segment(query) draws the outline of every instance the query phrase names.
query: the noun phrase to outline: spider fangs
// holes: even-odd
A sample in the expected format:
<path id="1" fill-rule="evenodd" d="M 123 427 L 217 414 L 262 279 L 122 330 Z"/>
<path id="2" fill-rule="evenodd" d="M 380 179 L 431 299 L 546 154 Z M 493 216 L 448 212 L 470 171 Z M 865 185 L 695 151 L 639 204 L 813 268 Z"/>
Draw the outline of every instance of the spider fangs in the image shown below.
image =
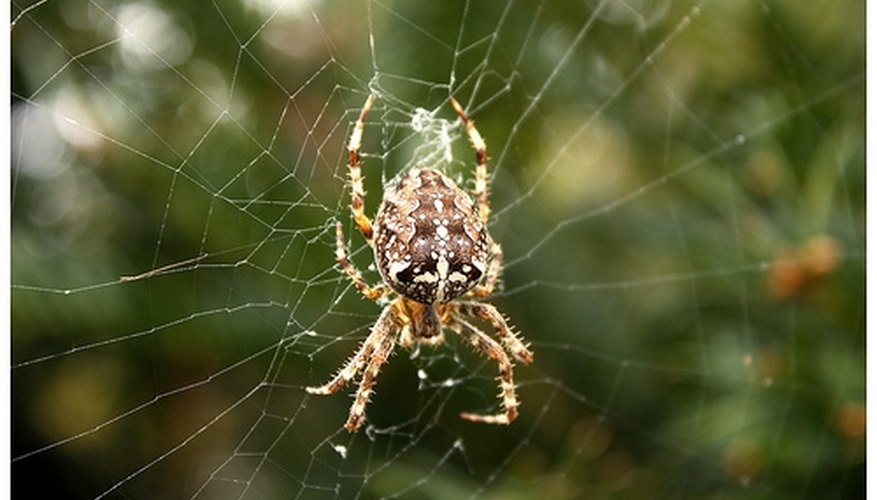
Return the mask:
<path id="1" fill-rule="evenodd" d="M 342 224 L 336 224 L 336 260 L 364 297 L 377 301 L 391 293 L 398 295 L 383 310 L 368 336 L 350 360 L 323 386 L 306 388 L 309 393 L 323 395 L 337 392 L 362 372 L 362 376 L 345 428 L 352 433 L 365 421 L 365 410 L 381 366 L 387 361 L 397 342 L 408 349 L 416 343 L 438 344 L 443 340 L 442 329 L 446 327 L 470 342 L 477 351 L 498 363 L 503 412 L 490 415 L 461 413 L 463 419 L 493 424 L 509 424 L 518 416 L 511 356 L 524 363 L 532 363 L 532 353 L 511 329 L 500 312 L 492 305 L 471 300 L 489 296 L 497 284 L 502 266 L 503 253 L 500 245 L 493 241 L 486 228 L 489 212 L 489 203 L 486 144 L 465 111 L 453 97 L 450 102 L 462 121 L 476 153 L 474 200 L 444 174 L 429 168 L 413 169 L 385 194 L 373 224 L 364 213 L 364 195 L 360 150 L 365 119 L 375 100 L 371 94 L 361 110 L 348 143 L 348 162 L 351 185 L 351 208 L 356 226 L 373 249 L 383 284 L 370 286 L 347 256 Z M 490 324 L 499 339 L 499 343 L 467 319 L 478 318 Z"/>

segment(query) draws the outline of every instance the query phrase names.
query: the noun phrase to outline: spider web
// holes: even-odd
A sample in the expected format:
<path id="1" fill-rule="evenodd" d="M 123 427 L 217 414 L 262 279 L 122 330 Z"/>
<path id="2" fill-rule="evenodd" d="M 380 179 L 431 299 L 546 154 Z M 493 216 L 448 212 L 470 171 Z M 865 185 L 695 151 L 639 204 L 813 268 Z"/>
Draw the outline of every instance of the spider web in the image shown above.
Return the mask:
<path id="1" fill-rule="evenodd" d="M 859 498 L 864 491 L 864 2 L 593 0 L 582 2 L 201 1 L 12 1 L 12 362 L 12 486 L 15 497 L 117 498 L 588 497 Z M 471 188 L 475 157 L 447 100 L 453 94 L 474 118 L 491 151 L 492 233 L 506 251 L 503 286 L 490 300 L 532 344 L 535 362 L 515 369 L 522 414 L 511 427 L 493 427 L 461 421 L 460 411 L 497 412 L 496 366 L 450 334 L 443 346 L 397 351 L 381 373 L 363 430 L 351 436 L 343 428 L 351 398 L 307 396 L 304 387 L 324 382 L 366 336 L 381 307 L 362 299 L 334 264 L 334 222 L 343 221 L 354 262 L 376 283 L 370 250 L 350 223 L 345 143 L 367 94 L 379 97 L 366 123 L 363 152 L 367 214 L 374 214 L 385 184 L 414 165 L 435 166 Z"/>

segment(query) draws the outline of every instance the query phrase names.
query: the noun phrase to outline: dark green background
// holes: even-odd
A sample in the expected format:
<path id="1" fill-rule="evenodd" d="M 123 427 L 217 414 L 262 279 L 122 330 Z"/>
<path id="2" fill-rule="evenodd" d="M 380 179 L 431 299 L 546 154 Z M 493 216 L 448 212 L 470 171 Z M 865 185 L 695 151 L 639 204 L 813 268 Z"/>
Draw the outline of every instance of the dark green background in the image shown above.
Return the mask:
<path id="1" fill-rule="evenodd" d="M 861 498 L 864 490 L 865 306 L 864 1 L 557 2 L 312 2 L 295 16 L 231 2 L 122 1 L 12 2 L 12 482 L 16 498 L 322 498 L 402 496 L 413 498 Z M 302 388 L 325 380 L 367 333 L 380 308 L 359 298 L 333 265 L 335 220 L 344 221 L 358 266 L 367 269 L 370 253 L 348 223 L 344 142 L 368 92 L 379 93 L 363 143 L 369 214 L 374 212 L 384 183 L 413 164 L 435 163 L 470 184 L 473 155 L 455 127 L 452 162 L 436 161 L 434 143 L 409 125 L 417 107 L 456 125 L 446 100 L 452 92 L 470 110 L 491 151 L 494 213 L 490 229 L 507 253 L 503 290 L 491 299 L 532 345 L 536 362 L 516 370 L 522 416 L 507 429 L 460 421 L 459 411 L 495 411 L 495 367 L 451 336 L 443 347 L 395 355 L 380 377 L 366 429 L 351 437 L 341 428 L 351 400 L 344 395 L 307 398 Z M 159 31 L 128 40 L 120 25 L 145 19 Z"/>

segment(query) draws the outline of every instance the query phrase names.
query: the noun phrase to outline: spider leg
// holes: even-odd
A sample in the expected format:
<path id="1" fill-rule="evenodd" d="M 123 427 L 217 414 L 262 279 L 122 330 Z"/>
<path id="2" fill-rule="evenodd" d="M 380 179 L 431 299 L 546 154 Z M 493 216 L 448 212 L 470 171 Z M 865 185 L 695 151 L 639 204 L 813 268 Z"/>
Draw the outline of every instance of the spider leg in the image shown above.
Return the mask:
<path id="1" fill-rule="evenodd" d="M 487 147 L 485 142 L 466 112 L 456 99 L 451 96 L 450 101 L 452 106 L 458 114 L 464 123 L 466 130 L 468 136 L 476 153 L 476 174 L 474 195 L 478 202 L 479 214 L 483 222 L 487 222 L 490 212 L 489 201 L 487 164 L 488 160 Z"/>
<path id="2" fill-rule="evenodd" d="M 328 395 L 337 392 L 349 383 L 365 366 L 367 361 L 372 357 L 376 347 L 380 344 L 381 338 L 394 330 L 396 319 L 395 307 L 391 305 L 384 309 L 372 329 L 371 333 L 361 344 L 357 351 L 330 381 L 321 386 L 306 387 L 306 391 L 311 394 L 320 395 Z"/>
<path id="3" fill-rule="evenodd" d="M 336 393 L 349 383 L 363 368 L 366 362 L 371 356 L 375 348 L 377 327 L 377 323 L 371 333 L 361 344 L 357 351 L 338 372 L 331 380 L 321 386 L 315 386 L 307 387 L 306 390 L 309 394 L 320 395 L 328 395 Z"/>
<path id="4" fill-rule="evenodd" d="M 507 425 L 516 419 L 518 413 L 517 408 L 519 404 L 515 394 L 515 387 L 513 379 L 513 365 L 508 356 L 499 343 L 494 340 L 471 324 L 455 315 L 451 328 L 470 342 L 476 350 L 493 360 L 497 362 L 499 371 L 500 395 L 505 412 L 491 415 L 485 415 L 465 412 L 460 414 L 461 418 L 471 421 L 492 424 Z"/>
<path id="5" fill-rule="evenodd" d="M 348 258 L 347 253 L 342 224 L 339 220 L 336 224 L 336 260 L 342 269 L 352 281 L 359 292 L 369 299 L 375 301 L 386 295 L 389 291 L 388 287 L 382 284 L 375 286 L 370 286 L 362 276 L 360 272 Z"/>
<path id="6" fill-rule="evenodd" d="M 361 160 L 359 152 L 361 146 L 365 119 L 375 100 L 375 96 L 371 93 L 366 101 L 355 124 L 348 143 L 348 149 L 349 155 L 348 160 L 349 174 L 351 185 L 351 209 L 357 226 L 369 244 L 372 245 L 373 230 L 371 220 L 364 214 L 364 204 L 365 194 L 361 169 Z"/>
<path id="7" fill-rule="evenodd" d="M 375 325 L 372 333 L 366 341 L 373 345 L 372 353 L 368 356 L 369 361 L 363 373 L 362 379 L 356 393 L 345 427 L 349 432 L 353 433 L 361 426 L 365 419 L 365 408 L 368 403 L 380 369 L 392 353 L 398 336 L 398 311 L 395 304 L 387 307 L 379 320 Z"/>
<path id="8" fill-rule="evenodd" d="M 504 258 L 504 254 L 501 245 L 491 240 L 491 260 L 485 276 L 484 283 L 473 288 L 470 293 L 475 297 L 487 297 L 493 293 L 499 280 L 502 268 Z"/>
<path id="9" fill-rule="evenodd" d="M 362 369 L 365 362 L 369 357 L 374 349 L 373 344 L 369 342 L 370 337 L 362 343 L 359 349 L 338 372 L 332 379 L 322 386 L 314 386 L 306 387 L 306 391 L 310 394 L 319 395 L 327 395 L 334 394 L 348 384 Z"/>
<path id="10" fill-rule="evenodd" d="M 489 304 L 474 302 L 461 302 L 456 304 L 460 314 L 480 318 L 490 323 L 494 328 L 498 336 L 505 347 L 515 358 L 524 363 L 529 365 L 533 360 L 533 354 L 523 342 L 517 337 L 503 317 L 495 307 Z"/>

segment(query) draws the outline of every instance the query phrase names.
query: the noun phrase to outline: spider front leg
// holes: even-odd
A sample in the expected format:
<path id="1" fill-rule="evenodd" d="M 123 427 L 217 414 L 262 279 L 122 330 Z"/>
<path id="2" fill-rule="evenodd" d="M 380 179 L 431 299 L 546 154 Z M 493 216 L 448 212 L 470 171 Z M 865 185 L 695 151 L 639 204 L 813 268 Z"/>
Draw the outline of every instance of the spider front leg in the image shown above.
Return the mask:
<path id="1" fill-rule="evenodd" d="M 306 387 L 306 391 L 310 394 L 319 395 L 330 395 L 337 392 L 348 384 L 363 368 L 366 362 L 371 356 L 375 346 L 372 337 L 373 333 L 361 344 L 358 350 L 338 372 L 331 380 L 320 386 L 314 386 Z"/>
<path id="2" fill-rule="evenodd" d="M 492 424 L 507 425 L 516 419 L 518 413 L 517 408 L 519 404 L 515 392 L 515 386 L 513 378 L 513 365 L 508 356 L 500 344 L 460 317 L 454 317 L 452 328 L 471 343 L 476 349 L 489 358 L 497 362 L 499 371 L 500 389 L 500 395 L 505 413 L 486 415 L 465 412 L 460 414 L 461 418 L 471 421 Z"/>
<path id="3" fill-rule="evenodd" d="M 365 409 L 381 366 L 386 362 L 394 348 L 399 327 L 399 312 L 397 304 L 391 304 L 385 308 L 373 327 L 369 336 L 365 339 L 356 353 L 339 371 L 330 381 L 321 386 L 305 388 L 308 393 L 316 395 L 328 395 L 337 392 L 350 382 L 361 371 L 365 370 L 353 404 L 350 411 L 350 415 L 345 427 L 349 432 L 354 432 L 360 427 L 365 418 Z"/>
<path id="4" fill-rule="evenodd" d="M 501 313 L 493 306 L 489 304 L 476 302 L 462 302 L 457 304 L 458 313 L 468 316 L 480 318 L 488 322 L 492 325 L 505 348 L 517 359 L 527 365 L 533 361 L 533 355 L 527 346 L 519 339 L 508 325 Z"/>
<path id="5" fill-rule="evenodd" d="M 356 431 L 361 426 L 365 419 L 365 408 L 368 403 L 380 369 L 392 353 L 397 339 L 398 327 L 395 323 L 383 327 L 385 331 L 380 332 L 373 352 L 364 372 L 346 423 L 345 428 L 351 433 Z"/>
<path id="6" fill-rule="evenodd" d="M 464 123 L 468 137 L 476 153 L 476 171 L 474 195 L 478 203 L 479 214 L 483 222 L 487 222 L 490 213 L 488 184 L 489 178 L 487 172 L 487 166 L 488 156 L 486 143 L 483 138 L 466 112 L 455 98 L 450 97 L 450 102 Z"/>

